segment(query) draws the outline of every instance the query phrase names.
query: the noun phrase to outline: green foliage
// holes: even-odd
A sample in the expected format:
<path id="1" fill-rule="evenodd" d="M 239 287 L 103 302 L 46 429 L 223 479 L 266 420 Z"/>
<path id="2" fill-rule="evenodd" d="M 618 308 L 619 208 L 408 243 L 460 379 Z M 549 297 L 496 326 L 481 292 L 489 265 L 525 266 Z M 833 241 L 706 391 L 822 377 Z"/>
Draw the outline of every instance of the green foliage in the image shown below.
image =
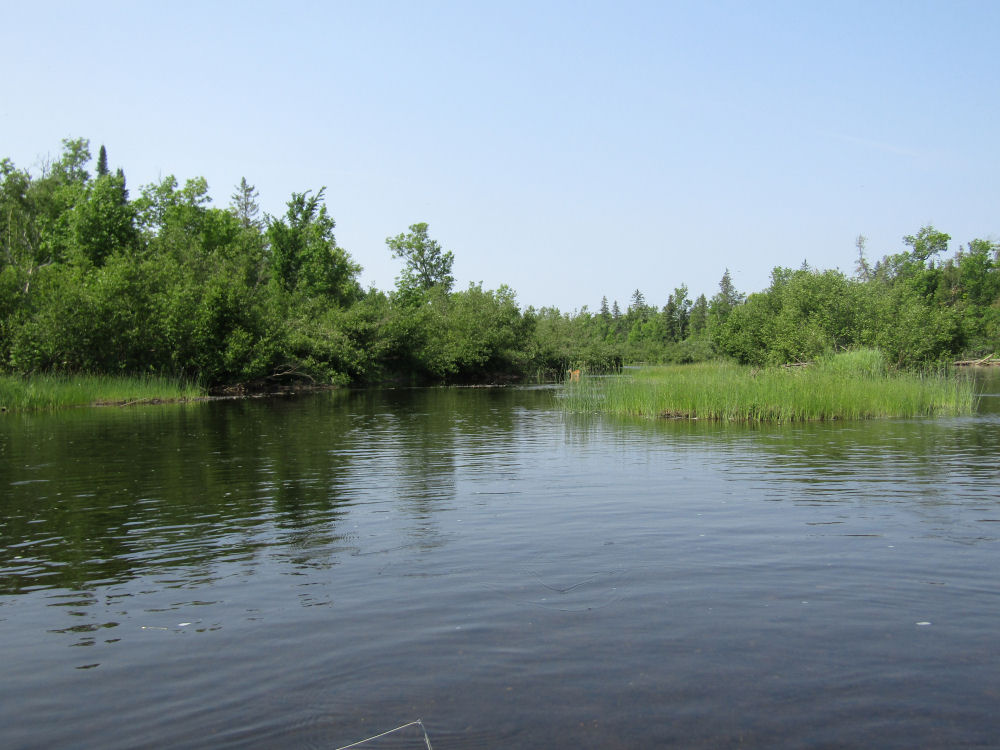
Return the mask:
<path id="1" fill-rule="evenodd" d="M 708 325 L 708 303 L 704 294 L 700 294 L 691 307 L 689 318 L 690 334 L 694 337 L 699 337 L 707 331 Z"/>
<path id="2" fill-rule="evenodd" d="M 982 356 L 1000 349 L 1000 247 L 980 239 L 944 258 L 951 237 L 928 226 L 902 239 L 905 250 L 868 264 L 863 237 L 858 240 L 859 274 L 850 280 L 838 271 L 775 268 L 769 288 L 746 297 L 736 290 L 727 269 L 714 296 L 691 299 L 686 284 L 662 288 L 655 304 L 636 288 L 626 312 L 603 297 L 598 312 L 520 309 L 512 289 L 485 290 L 479 284 L 454 292 L 453 256 L 429 236 L 426 222 L 385 241 L 391 253 L 405 263 L 394 292 L 360 289 L 360 268 L 334 238 L 335 224 L 319 192 L 293 193 L 283 216 L 259 218 L 256 189 L 243 178 L 226 209 L 212 208 L 206 181 L 198 176 L 181 185 L 173 175 L 141 188 L 138 198 L 130 200 L 122 170 L 110 171 L 103 146 L 92 177 L 88 140 L 66 139 L 60 156 L 34 174 L 0 160 L 0 369 L 21 375 L 95 373 L 179 377 L 208 386 L 296 381 L 334 383 L 497 381 L 528 374 L 563 375 L 567 369 L 617 373 L 625 363 L 692 363 L 727 357 L 758 368 L 790 362 L 842 362 L 833 355 L 847 349 L 874 368 L 919 368 L 960 355 Z"/>
<path id="3" fill-rule="evenodd" d="M 230 211 L 238 220 L 243 229 L 247 232 L 261 229 L 263 224 L 259 218 L 258 192 L 254 186 L 249 184 L 244 176 L 240 184 L 231 197 Z"/>
<path id="4" fill-rule="evenodd" d="M 402 293 L 408 294 L 417 291 L 425 291 L 437 286 L 443 287 L 445 291 L 450 291 L 453 285 L 452 267 L 454 261 L 453 252 L 443 251 L 439 243 L 428 236 L 428 223 L 418 223 L 410 226 L 408 233 L 386 238 L 386 244 L 394 258 L 402 258 L 406 263 L 402 274 L 397 280 L 397 289 Z"/>
<path id="5" fill-rule="evenodd" d="M 947 358 L 958 349 L 960 337 L 957 315 L 953 308 L 934 304 L 907 285 L 900 285 L 884 290 L 868 290 L 873 294 L 869 304 L 877 319 L 867 327 L 876 331 L 872 341 L 863 341 L 858 343 L 871 343 L 883 350 L 891 362 L 900 367 L 911 367 L 928 362 L 937 362 Z"/>
<path id="6" fill-rule="evenodd" d="M 267 233 L 270 246 L 269 263 L 272 280 L 285 292 L 293 292 L 309 297 L 320 297 L 336 304 L 348 305 L 359 297 L 361 290 L 356 278 L 362 268 L 352 261 L 348 253 L 337 245 L 333 233 L 335 223 L 322 200 L 325 187 L 315 194 L 293 192 L 285 217 L 280 219 L 269 218 Z"/>
<path id="7" fill-rule="evenodd" d="M 682 284 L 669 295 L 667 303 L 663 309 L 663 324 L 667 340 L 673 342 L 683 341 L 688 336 L 692 303 L 688 298 L 688 291 L 687 286 Z"/>
<path id="8" fill-rule="evenodd" d="M 713 331 L 719 330 L 726 322 L 732 310 L 744 302 L 745 297 L 737 291 L 732 281 L 730 272 L 727 267 L 720 281 L 718 293 L 712 297 L 709 303 L 709 329 Z"/>
<path id="9" fill-rule="evenodd" d="M 715 341 L 721 350 L 741 363 L 757 365 L 809 361 L 826 353 L 854 346 L 878 346 L 896 366 L 912 366 L 921 362 L 936 361 L 955 351 L 959 341 L 959 328 L 954 308 L 934 303 L 933 295 L 928 297 L 926 277 L 933 269 L 900 277 L 894 282 L 876 281 L 867 283 L 846 278 L 840 271 L 793 270 L 778 268 L 773 271 L 771 287 L 761 293 L 751 295 L 745 303 L 733 309 L 724 323 L 714 331 Z"/>
<path id="10" fill-rule="evenodd" d="M 497 290 L 484 290 L 479 284 L 471 284 L 465 291 L 450 293 L 441 284 L 419 293 L 395 294 L 388 310 L 387 332 L 389 341 L 385 351 L 399 375 L 414 381 L 450 381 L 491 380 L 529 371 L 537 359 L 533 349 L 534 316 L 521 312 L 512 289 L 503 286 Z"/>
<path id="11" fill-rule="evenodd" d="M 103 177 L 109 175 L 106 147 L 102 144 L 99 151 L 97 166 L 96 168 L 98 177 Z"/>
<path id="12" fill-rule="evenodd" d="M 542 308 L 537 311 L 529 309 L 524 316 L 530 319 L 534 331 L 535 365 L 537 370 L 549 376 L 560 376 L 568 369 L 582 368 L 592 372 L 601 372 L 615 369 L 621 365 L 623 347 L 616 339 L 602 316 L 593 317 L 585 310 L 575 316 L 562 313 L 557 308 Z"/>
<path id="13" fill-rule="evenodd" d="M 109 256 L 116 252 L 132 253 L 137 249 L 139 238 L 135 223 L 135 208 L 127 201 L 123 176 L 109 175 L 106 171 L 91 183 L 73 210 L 71 223 L 74 248 L 91 264 L 101 266 Z"/>
<path id="14" fill-rule="evenodd" d="M 907 235 L 904 239 L 904 243 L 912 248 L 911 254 L 916 261 L 922 263 L 932 256 L 946 251 L 950 236 L 936 230 L 931 226 L 922 227 L 915 235 Z"/>
<path id="15" fill-rule="evenodd" d="M 50 165 L 49 174 L 57 181 L 63 184 L 86 184 L 90 178 L 89 172 L 85 169 L 91 158 L 88 139 L 78 138 L 74 139 L 62 139 L 63 149 L 61 157 Z"/>
<path id="16" fill-rule="evenodd" d="M 504 285 L 495 291 L 482 289 L 481 285 L 471 283 L 467 290 L 451 295 L 449 308 L 448 344 L 451 350 L 456 373 L 464 379 L 490 377 L 507 373 L 525 371 L 530 363 L 524 353 L 532 330 L 532 322 L 521 315 L 514 291 Z"/>

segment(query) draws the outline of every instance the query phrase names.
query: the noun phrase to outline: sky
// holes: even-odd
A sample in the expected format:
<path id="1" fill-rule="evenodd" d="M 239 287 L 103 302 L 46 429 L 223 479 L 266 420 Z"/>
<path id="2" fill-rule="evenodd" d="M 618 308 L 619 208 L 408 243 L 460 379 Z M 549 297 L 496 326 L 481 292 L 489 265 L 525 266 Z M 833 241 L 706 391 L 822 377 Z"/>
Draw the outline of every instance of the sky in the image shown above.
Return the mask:
<path id="1" fill-rule="evenodd" d="M 166 176 L 207 178 L 215 206 L 226 207 L 242 176 L 257 187 L 262 211 L 281 216 L 292 193 L 323 189 L 339 243 L 363 266 L 362 284 L 389 291 L 401 269 L 384 242 L 419 221 L 454 258 L 457 285 L 510 286 L 523 306 L 597 310 L 603 295 L 625 308 L 635 289 L 659 307 L 680 284 L 711 297 L 727 267 L 740 292 L 766 289 L 774 266 L 855 269 L 857 236 L 863 233 L 872 259 L 904 250 L 902 238 L 930 224 L 952 236 L 951 251 L 976 238 L 1000 240 L 1000 52 L 1000 1 L 730 2 L 363 1 L 353 2 L 69 2 L 1 0 L 0 156 L 33 171 L 60 152 L 63 138 L 88 137 L 93 155 L 105 144 L 111 168 L 123 168 L 132 194 Z"/>

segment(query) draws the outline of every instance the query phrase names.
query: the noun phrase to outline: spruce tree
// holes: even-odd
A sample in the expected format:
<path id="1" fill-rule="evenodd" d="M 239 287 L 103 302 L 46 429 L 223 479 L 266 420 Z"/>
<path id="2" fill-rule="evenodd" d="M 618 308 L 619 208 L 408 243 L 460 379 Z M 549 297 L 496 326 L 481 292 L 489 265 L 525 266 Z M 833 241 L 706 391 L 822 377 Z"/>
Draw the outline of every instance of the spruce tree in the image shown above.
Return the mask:
<path id="1" fill-rule="evenodd" d="M 109 173 L 106 147 L 102 144 L 99 151 L 97 166 L 97 173 L 98 177 L 107 176 Z"/>
<path id="2" fill-rule="evenodd" d="M 116 177 L 119 182 L 120 190 L 121 202 L 122 206 L 128 203 L 129 195 L 123 170 L 120 167 L 116 169 Z"/>
<path id="3" fill-rule="evenodd" d="M 235 215 L 246 230 L 254 229 L 259 230 L 262 224 L 258 217 L 259 211 L 259 204 L 257 203 L 258 193 L 254 186 L 249 184 L 244 176 L 240 184 L 232 195 L 230 211 Z"/>
<path id="4" fill-rule="evenodd" d="M 638 288 L 633 292 L 632 301 L 628 309 L 628 313 L 631 320 L 637 320 L 646 321 L 648 312 L 644 295 Z"/>

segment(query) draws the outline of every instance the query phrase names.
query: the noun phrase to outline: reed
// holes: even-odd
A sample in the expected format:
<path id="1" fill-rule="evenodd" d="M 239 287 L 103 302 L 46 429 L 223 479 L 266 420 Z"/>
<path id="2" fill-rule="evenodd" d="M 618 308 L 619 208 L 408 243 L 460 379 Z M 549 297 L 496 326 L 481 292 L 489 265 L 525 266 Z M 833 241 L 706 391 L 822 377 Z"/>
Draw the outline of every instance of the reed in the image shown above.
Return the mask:
<path id="1" fill-rule="evenodd" d="M 598 412 L 633 416 L 715 420 L 735 422 L 791 422 L 817 420 L 860 419 L 965 414 L 974 411 L 976 396 L 971 379 L 944 371 L 918 373 L 890 371 L 880 353 L 874 350 L 859 350 L 834 355 L 805 367 L 778 367 L 758 369 L 727 363 L 706 363 L 642 368 L 609 378 L 584 379 L 567 384 L 562 402 L 567 411 Z"/>
<path id="2" fill-rule="evenodd" d="M 79 375 L 37 375 L 26 377 L 11 375 L 0 375 L 0 409 L 7 411 L 24 411 L 53 409 L 66 407 L 96 405 L 119 405 L 191 400 L 205 395 L 199 387 L 187 381 L 150 375 L 122 376 L 77 374 Z"/>

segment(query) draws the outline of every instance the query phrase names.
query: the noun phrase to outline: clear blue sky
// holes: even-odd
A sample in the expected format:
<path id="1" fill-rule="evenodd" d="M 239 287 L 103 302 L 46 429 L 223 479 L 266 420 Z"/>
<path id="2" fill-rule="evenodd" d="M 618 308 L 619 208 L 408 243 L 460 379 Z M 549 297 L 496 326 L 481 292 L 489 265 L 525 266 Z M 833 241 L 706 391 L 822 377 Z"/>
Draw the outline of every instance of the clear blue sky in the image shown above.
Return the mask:
<path id="1" fill-rule="evenodd" d="M 761 290 L 775 265 L 854 269 L 856 235 L 864 233 L 872 257 L 902 250 L 901 238 L 929 223 L 953 236 L 953 249 L 975 238 L 1000 239 L 1000 2 L 473 2 L 106 2 L 40 2 L 4 2 L 0 32 L 4 84 L 0 102 L 0 154 L 29 169 L 60 150 L 61 138 L 82 136 L 107 147 L 111 166 L 124 168 L 131 191 L 169 174 L 206 177 L 216 206 L 225 206 L 242 175 L 258 188 L 263 210 L 279 215 L 291 192 L 325 187 L 339 242 L 364 266 L 363 283 L 389 290 L 400 270 L 383 241 L 420 220 L 454 257 L 458 284 L 510 285 L 523 305 L 597 308 L 603 294 L 624 306 L 637 287 L 657 306 L 681 283 L 710 297 L 728 266 L 740 291 Z"/>

